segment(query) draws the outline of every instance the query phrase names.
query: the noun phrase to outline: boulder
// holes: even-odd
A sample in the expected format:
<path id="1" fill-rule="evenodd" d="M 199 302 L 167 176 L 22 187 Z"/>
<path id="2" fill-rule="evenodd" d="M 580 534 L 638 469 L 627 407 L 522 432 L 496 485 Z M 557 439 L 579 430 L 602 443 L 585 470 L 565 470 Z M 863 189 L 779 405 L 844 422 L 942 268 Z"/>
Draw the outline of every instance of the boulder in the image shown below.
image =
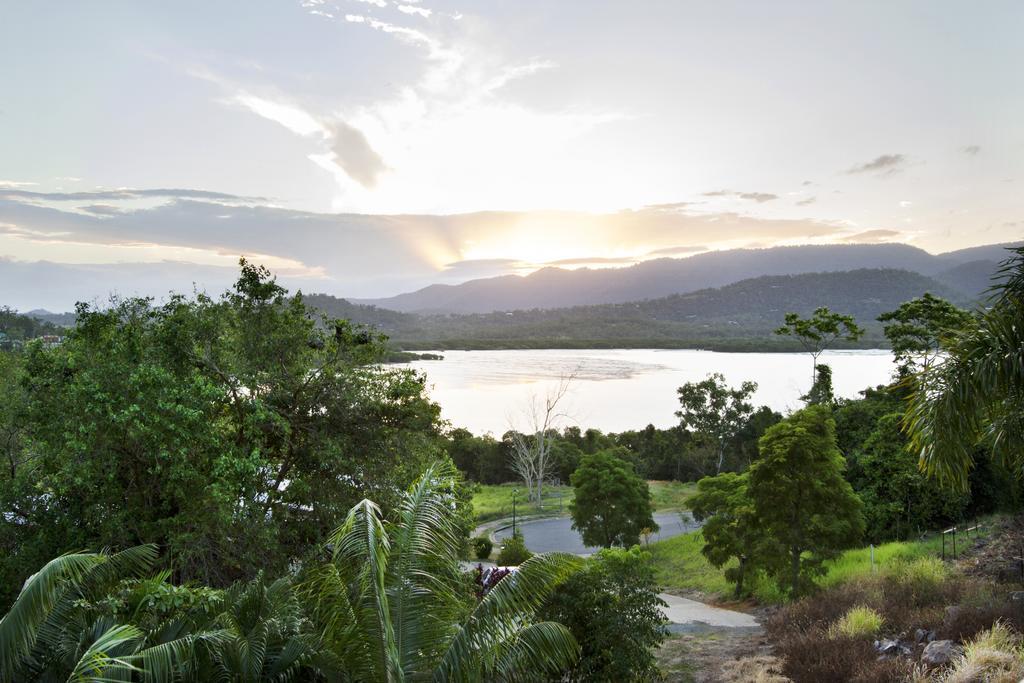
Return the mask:
<path id="1" fill-rule="evenodd" d="M 918 628 L 915 632 L 915 643 L 918 644 L 929 643 L 935 640 L 935 635 L 934 631 L 922 628 Z"/>
<path id="2" fill-rule="evenodd" d="M 948 663 L 954 658 L 962 653 L 962 648 L 950 640 L 934 640 L 926 645 L 921 656 L 921 662 L 930 668 L 942 666 Z"/>

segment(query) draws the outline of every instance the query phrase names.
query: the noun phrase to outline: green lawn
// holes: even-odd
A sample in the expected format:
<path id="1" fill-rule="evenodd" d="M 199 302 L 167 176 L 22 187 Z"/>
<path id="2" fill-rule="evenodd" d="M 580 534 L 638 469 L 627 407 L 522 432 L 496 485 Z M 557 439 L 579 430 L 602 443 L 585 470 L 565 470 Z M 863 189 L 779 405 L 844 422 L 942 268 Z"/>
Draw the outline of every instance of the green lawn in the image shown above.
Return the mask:
<path id="1" fill-rule="evenodd" d="M 653 481 L 648 482 L 655 510 L 664 511 L 688 509 L 685 503 L 686 498 L 696 491 L 696 482 Z"/>
<path id="2" fill-rule="evenodd" d="M 516 502 L 516 514 L 525 516 L 542 514 L 547 515 L 558 515 L 560 511 L 567 514 L 568 504 L 573 500 L 573 490 L 571 486 L 544 486 L 543 506 L 526 502 L 525 488 L 520 484 L 503 484 L 499 485 L 480 485 L 473 495 L 472 500 L 475 518 L 479 523 L 512 516 L 512 507 L 513 491 L 517 491 Z"/>
<path id="3" fill-rule="evenodd" d="M 516 509 L 518 515 L 551 515 L 568 514 L 568 505 L 573 499 L 573 488 L 569 486 L 545 486 L 543 506 L 525 502 L 525 490 L 522 484 L 509 484 L 496 485 L 479 485 L 472 498 L 475 518 L 479 523 L 512 516 L 512 490 L 518 490 Z M 649 484 L 655 509 L 660 511 L 667 510 L 685 509 L 684 501 L 695 489 L 695 483 L 688 483 L 665 481 L 650 481 Z"/>
<path id="4" fill-rule="evenodd" d="M 723 598 L 731 597 L 733 585 L 725 579 L 722 569 L 717 569 L 708 563 L 701 552 L 703 541 L 700 531 L 696 531 L 651 544 L 648 549 L 652 556 L 657 580 L 665 590 L 682 592 L 695 591 Z M 936 534 L 924 540 L 891 542 L 875 546 L 874 552 L 876 572 L 899 561 L 905 561 L 927 556 L 938 557 L 941 552 L 942 538 Z M 870 546 L 846 551 L 838 559 L 826 563 L 827 573 L 818 581 L 821 586 L 832 586 L 872 573 Z M 763 577 L 758 577 L 752 587 L 753 596 L 762 603 L 777 603 L 784 600 L 784 594 L 770 581 Z M 958 547 L 962 549 L 965 541 L 973 542 L 958 534 Z M 992 521 L 988 519 L 984 526 L 989 527 Z"/>

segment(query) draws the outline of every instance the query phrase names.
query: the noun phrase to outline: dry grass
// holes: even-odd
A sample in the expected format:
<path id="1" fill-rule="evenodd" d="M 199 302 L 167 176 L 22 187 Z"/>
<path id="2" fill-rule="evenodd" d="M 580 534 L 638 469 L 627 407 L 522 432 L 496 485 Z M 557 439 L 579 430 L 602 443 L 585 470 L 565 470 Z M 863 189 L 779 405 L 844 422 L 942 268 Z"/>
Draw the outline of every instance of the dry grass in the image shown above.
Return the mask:
<path id="1" fill-rule="evenodd" d="M 1021 638 L 1018 633 L 999 621 L 989 630 L 980 634 L 965 646 L 963 655 L 955 661 L 952 668 L 940 680 L 944 683 L 972 683 L 981 681 L 988 683 L 1017 683 L 1024 679 L 1024 650 L 1021 645 Z"/>
<path id="2" fill-rule="evenodd" d="M 775 657 L 758 655 L 741 658 L 724 663 L 721 672 L 722 680 L 726 683 L 792 683 L 791 679 L 782 674 L 782 662 Z"/>

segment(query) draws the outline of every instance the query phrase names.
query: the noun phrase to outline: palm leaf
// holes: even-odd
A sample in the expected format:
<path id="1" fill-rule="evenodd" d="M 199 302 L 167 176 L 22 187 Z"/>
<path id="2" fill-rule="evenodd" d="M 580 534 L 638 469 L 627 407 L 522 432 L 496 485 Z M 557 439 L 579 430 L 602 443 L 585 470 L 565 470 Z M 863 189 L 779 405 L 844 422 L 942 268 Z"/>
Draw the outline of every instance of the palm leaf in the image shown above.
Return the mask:
<path id="1" fill-rule="evenodd" d="M 133 672 L 139 671 L 121 651 L 132 651 L 145 637 L 137 627 L 129 625 L 118 625 L 107 630 L 93 642 L 77 662 L 68 679 L 69 682 L 87 682 L 92 683 L 130 681 Z"/>
<path id="2" fill-rule="evenodd" d="M 104 561 L 104 556 L 92 553 L 74 553 L 63 555 L 50 561 L 38 572 L 29 578 L 9 612 L 0 621 L 0 680 L 14 680 L 20 662 L 31 650 L 37 639 L 38 630 L 70 584 L 77 582 L 91 569 Z"/>

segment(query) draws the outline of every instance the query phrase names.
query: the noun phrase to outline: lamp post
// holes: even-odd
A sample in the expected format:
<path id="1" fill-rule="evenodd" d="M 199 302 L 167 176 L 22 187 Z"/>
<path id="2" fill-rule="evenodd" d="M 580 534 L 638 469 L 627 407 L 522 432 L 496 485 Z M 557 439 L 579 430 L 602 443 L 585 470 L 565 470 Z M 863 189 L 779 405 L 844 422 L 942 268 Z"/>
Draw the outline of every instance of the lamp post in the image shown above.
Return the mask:
<path id="1" fill-rule="evenodd" d="M 513 517 L 513 538 L 516 534 L 516 502 L 518 491 L 515 487 L 512 491 Z"/>

